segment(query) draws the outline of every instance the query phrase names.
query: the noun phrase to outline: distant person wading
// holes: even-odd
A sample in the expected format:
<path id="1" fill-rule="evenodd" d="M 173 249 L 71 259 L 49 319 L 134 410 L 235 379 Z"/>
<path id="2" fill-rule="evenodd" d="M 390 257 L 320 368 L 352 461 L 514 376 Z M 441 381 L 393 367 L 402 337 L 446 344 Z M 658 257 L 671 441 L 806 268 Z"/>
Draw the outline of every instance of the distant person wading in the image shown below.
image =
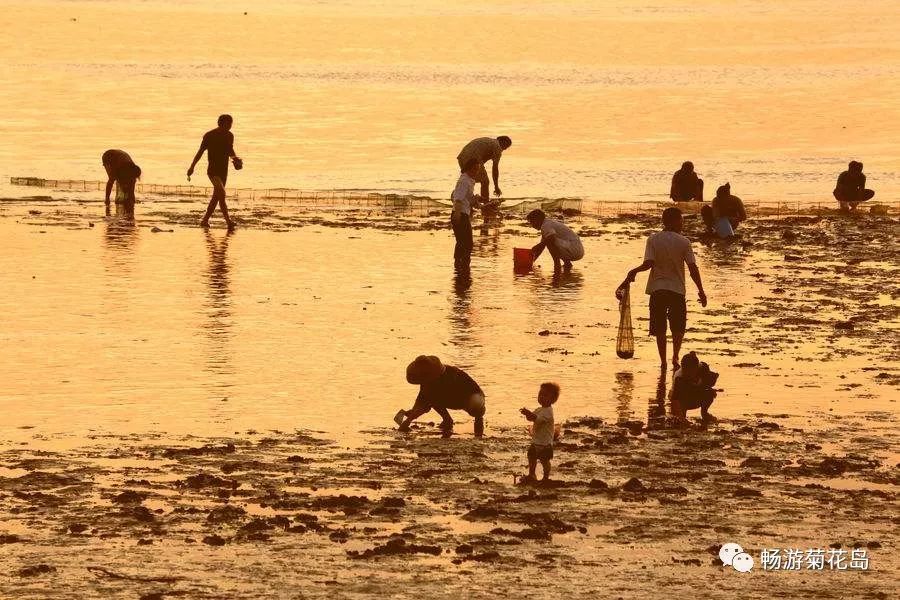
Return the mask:
<path id="1" fill-rule="evenodd" d="M 208 162 L 207 174 L 213 186 L 213 193 L 204 216 L 201 221 L 201 227 L 208 227 L 210 218 L 217 204 L 220 208 L 228 229 L 233 230 L 235 226 L 229 215 L 226 203 L 226 185 L 228 174 L 228 162 L 231 157 L 235 170 L 241 170 L 242 162 L 240 158 L 236 156 L 234 149 L 234 136 L 230 130 L 234 121 L 230 115 L 225 114 L 218 117 L 218 127 L 204 134 L 200 147 L 187 171 L 188 181 L 192 175 L 194 168 L 204 152 L 207 152 Z"/>
<path id="2" fill-rule="evenodd" d="M 116 214 L 130 218 L 134 218 L 135 192 L 136 180 L 140 178 L 142 173 L 140 168 L 125 151 L 117 149 L 109 149 L 102 154 L 102 164 L 107 173 L 108 179 L 105 190 L 105 215 L 110 217 L 110 197 L 114 182 L 116 189 L 115 203 L 117 208 Z"/>

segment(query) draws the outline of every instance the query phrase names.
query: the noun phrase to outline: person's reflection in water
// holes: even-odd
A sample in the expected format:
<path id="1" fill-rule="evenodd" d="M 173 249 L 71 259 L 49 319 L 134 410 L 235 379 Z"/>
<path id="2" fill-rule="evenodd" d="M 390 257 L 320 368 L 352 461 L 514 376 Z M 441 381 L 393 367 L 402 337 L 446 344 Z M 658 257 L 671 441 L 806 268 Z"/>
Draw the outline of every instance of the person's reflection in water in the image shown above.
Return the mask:
<path id="1" fill-rule="evenodd" d="M 133 220 L 127 219 L 113 219 L 107 222 L 104 237 L 105 244 L 109 249 L 122 250 L 132 250 L 137 239 L 138 235 L 138 229 Z"/>
<path id="2" fill-rule="evenodd" d="M 134 253 L 140 231 L 131 220 L 124 220 L 114 219 L 106 223 L 106 228 L 103 235 L 103 241 L 106 251 L 104 255 L 104 266 L 107 276 L 104 286 L 103 301 L 105 305 L 103 311 L 113 319 L 133 313 L 133 306 L 135 286 L 131 276 L 135 260 Z"/>
<path id="3" fill-rule="evenodd" d="M 228 260 L 227 253 L 229 242 L 234 233 L 230 230 L 220 237 L 207 230 L 205 235 L 209 257 L 209 268 L 207 273 L 208 295 L 206 304 L 208 319 L 205 329 L 212 346 L 209 354 L 207 371 L 219 375 L 232 373 L 226 345 L 230 338 L 231 316 L 230 266 Z"/>
<path id="4" fill-rule="evenodd" d="M 479 257 L 497 257 L 500 253 L 500 225 L 502 224 L 499 215 L 492 215 L 488 214 L 483 216 L 483 221 L 479 229 L 479 236 L 476 241 L 476 251 Z"/>
<path id="5" fill-rule="evenodd" d="M 582 272 L 563 272 L 554 272 L 551 282 L 551 287 L 558 290 L 569 290 L 573 292 L 579 291 L 582 287 L 584 282 Z"/>
<path id="6" fill-rule="evenodd" d="M 667 387 L 666 382 L 667 372 L 667 368 L 661 368 L 660 372 L 655 396 L 650 398 L 648 404 L 647 430 L 664 429 L 666 425 L 666 399 Z"/>
<path id="7" fill-rule="evenodd" d="M 472 337 L 471 309 L 472 305 L 471 291 L 472 281 L 470 268 L 460 268 L 455 271 L 453 279 L 453 294 L 450 299 L 451 307 L 449 316 L 450 328 L 450 343 L 458 348 L 465 349 L 471 347 Z M 469 360 L 460 360 L 460 364 L 468 364 Z"/>
<path id="8" fill-rule="evenodd" d="M 619 423 L 624 423 L 632 420 L 633 413 L 631 407 L 634 389 L 634 380 L 632 372 L 620 372 L 615 374 L 616 386 L 615 384 L 614 393 L 617 404 L 617 414 Z"/>

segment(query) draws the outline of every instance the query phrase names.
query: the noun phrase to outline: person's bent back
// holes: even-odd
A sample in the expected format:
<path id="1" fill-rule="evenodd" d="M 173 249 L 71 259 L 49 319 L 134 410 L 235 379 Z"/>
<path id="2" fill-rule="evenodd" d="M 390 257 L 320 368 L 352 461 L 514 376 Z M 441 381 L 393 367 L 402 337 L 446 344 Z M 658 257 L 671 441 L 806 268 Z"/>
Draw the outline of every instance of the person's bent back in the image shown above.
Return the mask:
<path id="1" fill-rule="evenodd" d="M 143 175 L 140 167 L 136 165 L 128 153 L 119 149 L 109 149 L 103 153 L 101 160 L 108 177 L 105 192 L 105 215 L 110 216 L 110 199 L 113 183 L 117 188 L 116 193 L 117 215 L 122 211 L 126 217 L 134 218 L 135 192 L 136 181 Z"/>

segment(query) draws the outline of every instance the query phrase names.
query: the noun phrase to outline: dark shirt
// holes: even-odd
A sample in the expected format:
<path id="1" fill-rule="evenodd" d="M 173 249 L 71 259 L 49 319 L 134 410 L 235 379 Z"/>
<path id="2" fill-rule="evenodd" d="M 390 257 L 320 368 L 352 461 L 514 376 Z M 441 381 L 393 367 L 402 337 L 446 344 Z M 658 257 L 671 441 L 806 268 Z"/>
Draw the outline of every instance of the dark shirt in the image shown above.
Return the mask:
<path id="1" fill-rule="evenodd" d="M 469 408 L 469 400 L 473 394 L 483 394 L 482 390 L 470 376 L 459 368 L 447 365 L 443 374 L 432 382 L 420 386 L 420 390 L 416 400 L 414 408 L 443 408 L 457 410 L 464 410 Z"/>
<path id="2" fill-rule="evenodd" d="M 102 156 L 102 163 L 111 177 L 115 177 L 122 166 L 131 165 L 135 164 L 129 155 L 125 151 L 116 149 L 111 149 L 104 152 Z"/>
<path id="3" fill-rule="evenodd" d="M 689 200 L 695 198 L 698 194 L 699 178 L 695 171 L 687 172 L 680 170 L 674 173 L 672 180 L 670 195 L 673 199 L 682 200 Z"/>
<path id="4" fill-rule="evenodd" d="M 715 218 L 725 217 L 732 221 L 741 221 L 746 220 L 746 214 L 744 206 L 740 198 L 732 195 L 729 195 L 724 197 L 716 196 L 713 201 L 712 206 Z"/>
<path id="5" fill-rule="evenodd" d="M 848 171 L 844 171 L 839 176 L 836 187 L 835 193 L 842 196 L 853 197 L 859 196 L 865 187 L 866 177 L 862 172 L 854 173 Z"/>
<path id="6" fill-rule="evenodd" d="M 233 149 L 234 135 L 229 131 L 217 128 L 207 132 L 202 139 L 201 150 L 207 150 L 208 164 L 207 173 L 211 175 L 227 175 L 229 158 L 233 153 Z"/>

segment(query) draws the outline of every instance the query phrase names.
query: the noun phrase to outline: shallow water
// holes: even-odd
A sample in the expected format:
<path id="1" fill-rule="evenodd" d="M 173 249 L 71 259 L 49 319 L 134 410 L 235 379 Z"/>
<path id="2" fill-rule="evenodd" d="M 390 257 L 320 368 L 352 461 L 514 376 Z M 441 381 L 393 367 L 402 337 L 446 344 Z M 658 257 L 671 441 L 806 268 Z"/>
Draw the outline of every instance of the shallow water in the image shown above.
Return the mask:
<path id="1" fill-rule="evenodd" d="M 417 354 L 432 353 L 471 372 L 487 393 L 490 426 L 519 424 L 518 407 L 533 405 L 538 382 L 555 379 L 564 388 L 559 415 L 593 414 L 609 419 L 645 419 L 649 403 L 661 394 L 655 342 L 646 335 L 646 298 L 641 277 L 632 295 L 637 350 L 633 361 L 614 356 L 618 310 L 613 291 L 629 268 L 641 262 L 645 235 L 656 228 L 655 219 L 569 219 L 584 238 L 586 256 L 571 273 L 554 276 L 547 256 L 530 275 L 512 273 L 512 247 L 533 245 L 536 236 L 514 215 L 498 226 L 478 227 L 471 279 L 456 278 L 451 270 L 452 239 L 441 212 L 430 216 L 387 212 L 238 211 L 243 226 L 235 234 L 189 226 L 197 217 L 180 205 L 140 205 L 137 226 L 95 217 L 96 205 L 6 202 L 0 224 L 7 248 L 0 259 L 1 312 L 6 316 L 0 355 L 4 438 L 29 439 L 35 433 L 81 439 L 93 432 L 227 435 L 237 430 L 312 428 L 351 441 L 362 428 L 388 425 L 397 408 L 409 408 L 417 389 L 404 382 L 404 368 Z M 753 221 L 746 228 L 744 244 L 695 246 L 711 304 L 702 310 L 689 290 L 689 330 L 683 351 L 695 350 L 721 374 L 715 413 L 731 418 L 753 413 L 809 414 L 822 410 L 845 414 L 861 410 L 897 411 L 897 255 L 880 250 L 896 231 L 896 219 L 847 220 L 827 217 Z M 780 236 L 788 228 L 799 237 L 789 244 Z M 796 251 L 805 254 L 802 263 L 790 259 Z M 469 435 L 467 416 L 458 429 Z"/>
<path id="2" fill-rule="evenodd" d="M 685 160 L 694 160 L 710 195 L 725 180 L 745 199 L 834 203 L 831 194 L 836 176 L 852 158 L 864 162 L 877 199 L 896 203 L 900 186 L 897 154 L 900 56 L 900 8 L 893 0 L 872 0 L 865 7 L 829 0 L 776 3 L 745 0 L 554 2 L 529 1 L 311 2 L 205 0 L 128 3 L 44 0 L 2 2 L 0 58 L 6 81 L 0 92 L 4 128 L 0 146 L 0 176 L 34 176 L 55 179 L 100 179 L 100 154 L 109 147 L 124 147 L 144 169 L 144 181 L 163 184 L 185 183 L 184 173 L 202 135 L 223 111 L 235 115 L 236 147 L 247 167 L 230 181 L 241 187 L 264 188 L 420 190 L 446 198 L 457 176 L 455 157 L 465 141 L 481 135 L 510 135 L 515 142 L 502 162 L 502 188 L 508 197 L 579 196 L 601 200 L 666 199 L 672 172 Z M 127 43 L 110 30 L 110 23 L 129 31 Z"/>

